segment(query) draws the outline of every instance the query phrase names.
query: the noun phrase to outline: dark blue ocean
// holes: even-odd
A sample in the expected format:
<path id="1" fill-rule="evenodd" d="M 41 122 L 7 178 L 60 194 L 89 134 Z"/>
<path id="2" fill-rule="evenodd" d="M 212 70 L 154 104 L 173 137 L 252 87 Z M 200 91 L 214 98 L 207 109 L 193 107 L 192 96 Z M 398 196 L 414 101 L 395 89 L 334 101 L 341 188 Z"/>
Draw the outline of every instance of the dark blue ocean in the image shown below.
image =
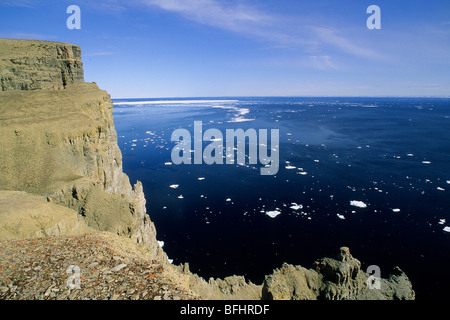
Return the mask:
<path id="1" fill-rule="evenodd" d="M 123 168 L 133 182 L 142 181 L 147 201 L 147 211 L 156 226 L 158 240 L 164 242 L 164 250 L 175 264 L 189 262 L 191 270 L 205 278 L 244 275 L 254 283 L 262 283 L 264 276 L 285 262 L 309 267 L 318 258 L 335 255 L 341 246 L 348 246 L 353 256 L 361 260 L 363 271 L 370 265 L 380 266 L 382 277 L 387 277 L 395 266 L 399 266 L 409 276 L 418 299 L 450 298 L 448 270 L 450 266 L 450 149 L 450 99 L 362 98 L 237 98 L 143 99 L 114 100 L 114 120 L 123 157 Z M 170 141 L 174 129 L 185 128 L 193 134 L 194 121 L 203 121 L 203 131 L 212 128 L 218 129 L 225 135 L 225 129 L 279 129 L 279 172 L 275 175 L 260 175 L 261 164 L 172 164 L 171 152 L 177 142 Z M 272 212 L 279 213 L 274 217 L 268 216 Z M 203 149 L 210 143 L 203 141 Z"/>

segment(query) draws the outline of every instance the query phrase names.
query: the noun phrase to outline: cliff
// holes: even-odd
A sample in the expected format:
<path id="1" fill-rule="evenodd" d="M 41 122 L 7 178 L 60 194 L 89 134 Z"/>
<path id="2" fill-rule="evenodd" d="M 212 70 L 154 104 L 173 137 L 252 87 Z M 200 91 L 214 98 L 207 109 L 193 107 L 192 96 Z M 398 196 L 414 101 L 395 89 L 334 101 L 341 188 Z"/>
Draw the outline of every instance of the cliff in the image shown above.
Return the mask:
<path id="1" fill-rule="evenodd" d="M 360 262 L 351 256 L 347 249 L 342 249 L 337 259 L 325 258 L 316 262 L 311 269 L 286 264 L 267 276 L 263 284 L 256 285 L 239 276 L 205 280 L 190 272 L 188 265 L 174 266 L 169 263 L 167 257 L 156 240 L 156 230 L 146 211 L 143 188 L 139 181 L 132 186 L 127 175 L 122 170 L 122 156 L 117 144 L 117 136 L 112 115 L 113 105 L 107 92 L 102 90 L 94 83 L 84 83 L 80 48 L 76 45 L 54 42 L 0 39 L 0 73 L 2 89 L 0 93 L 0 194 L 0 240 L 23 239 L 39 237 L 67 236 L 103 232 L 118 236 L 114 245 L 120 244 L 148 261 L 157 261 L 162 267 L 161 274 L 184 289 L 198 294 L 205 299 L 414 299 L 414 292 L 406 275 L 397 268 L 390 278 L 382 280 L 381 289 L 369 290 L 366 284 L 368 277 L 360 268 Z"/>
<path id="2" fill-rule="evenodd" d="M 59 90 L 63 89 L 68 85 L 77 82 L 84 82 L 84 74 L 81 59 L 81 51 L 79 46 L 58 42 L 3 39 L 0 48 L 0 80 L 2 91 L 11 90 Z"/>
<path id="3" fill-rule="evenodd" d="M 99 89 L 95 83 L 82 83 L 81 51 L 78 46 L 51 42 L 12 40 L 1 40 L 1 52 L 7 52 L 6 57 L 1 57 L 2 65 L 6 65 L 7 72 L 15 70 L 5 83 L 16 84 L 8 86 L 6 91 L 0 92 L 0 173 L 2 177 L 0 181 L 0 190 L 22 191 L 42 196 L 49 202 L 75 210 L 87 225 L 98 230 L 108 231 L 134 239 L 138 243 L 143 243 L 152 248 L 155 257 L 161 257 L 163 253 L 156 240 L 156 231 L 146 212 L 142 186 L 139 181 L 132 187 L 127 176 L 122 171 L 122 160 L 112 115 L 113 105 L 107 92 Z M 20 69 L 9 68 L 8 60 L 23 61 Z M 27 87 L 26 82 L 37 90 L 21 90 Z M 26 56 L 30 51 L 31 57 Z"/>

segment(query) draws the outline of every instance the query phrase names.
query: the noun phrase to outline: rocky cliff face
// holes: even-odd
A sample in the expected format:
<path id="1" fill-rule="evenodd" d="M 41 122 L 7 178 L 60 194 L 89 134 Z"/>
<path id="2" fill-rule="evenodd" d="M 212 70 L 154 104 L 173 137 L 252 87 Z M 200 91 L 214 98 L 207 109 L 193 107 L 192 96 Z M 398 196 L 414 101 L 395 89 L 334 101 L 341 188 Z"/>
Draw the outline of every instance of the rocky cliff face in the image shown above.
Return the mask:
<path id="1" fill-rule="evenodd" d="M 138 182 L 132 187 L 128 177 L 122 172 L 122 156 L 117 144 L 117 138 L 112 115 L 113 105 L 107 92 L 100 90 L 95 83 L 84 83 L 80 48 L 70 44 L 14 40 L 0 40 L 0 53 L 7 53 L 0 56 L 3 91 L 0 95 L 0 176 L 0 190 L 18 190 L 43 196 L 49 201 L 75 210 L 89 226 L 101 231 L 108 231 L 134 239 L 136 243 L 143 243 L 152 248 L 155 257 L 164 258 L 164 254 L 156 240 L 156 231 L 146 212 L 142 183 Z"/>
<path id="2" fill-rule="evenodd" d="M 11 90 L 62 90 L 68 85 L 77 82 L 84 82 L 84 74 L 81 59 L 81 50 L 79 46 L 73 45 L 66 43 L 25 40 L 2 39 L 2 44 L 0 47 L 0 82 L 2 91 Z"/>
<path id="3" fill-rule="evenodd" d="M 264 284 L 255 285 L 241 276 L 205 280 L 190 272 L 188 265 L 172 266 L 156 240 L 156 230 L 146 212 L 143 188 L 139 181 L 132 186 L 127 175 L 122 172 L 122 156 L 117 144 L 117 136 L 112 115 L 113 105 L 107 92 L 99 89 L 95 83 L 84 83 L 80 47 L 62 43 L 0 39 L 0 78 L 2 87 L 0 101 L 0 239 L 8 239 L 39 236 L 73 234 L 95 230 L 106 231 L 131 239 L 132 243 L 145 246 L 146 259 L 155 259 L 165 266 L 166 276 L 175 282 L 199 294 L 206 299 L 414 299 L 414 292 L 406 275 L 398 269 L 390 278 L 382 280 L 381 290 L 368 290 L 366 282 L 369 276 L 360 270 L 360 262 L 352 257 L 347 249 L 342 249 L 338 259 L 325 258 L 316 262 L 311 270 L 286 264 L 265 278 Z"/>

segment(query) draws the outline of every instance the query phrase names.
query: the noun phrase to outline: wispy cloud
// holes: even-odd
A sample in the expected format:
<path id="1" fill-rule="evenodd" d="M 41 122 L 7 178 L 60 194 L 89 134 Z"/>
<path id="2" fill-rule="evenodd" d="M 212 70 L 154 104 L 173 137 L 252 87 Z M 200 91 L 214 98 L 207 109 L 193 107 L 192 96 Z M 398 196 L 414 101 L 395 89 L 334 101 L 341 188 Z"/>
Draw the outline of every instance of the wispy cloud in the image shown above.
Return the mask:
<path id="1" fill-rule="evenodd" d="M 38 0 L 35 1 L 33 0 L 4 0 L 0 2 L 0 6 L 15 7 L 25 7 L 30 8 L 40 4 L 42 2 Z"/>
<path id="2" fill-rule="evenodd" d="M 242 35 L 254 37 L 282 46 L 304 44 L 306 42 L 300 37 L 279 31 L 279 17 L 265 12 L 253 6 L 247 5 L 241 2 L 231 1 L 205 0 L 137 0 L 141 3 L 151 8 L 157 8 L 178 14 L 184 18 L 191 21 L 208 26 L 234 32 Z"/>
<path id="3" fill-rule="evenodd" d="M 335 29 L 317 26 L 305 26 L 295 30 L 286 28 L 286 18 L 272 13 L 265 12 L 254 6 L 234 1 L 202 0 L 138 0 L 138 2 L 150 7 L 157 8 L 178 14 L 187 19 L 202 24 L 238 33 L 243 35 L 256 37 L 270 43 L 275 46 L 296 47 L 311 52 L 317 53 L 315 60 L 317 64 L 324 68 L 335 68 L 331 61 L 329 54 L 324 54 L 323 49 L 330 45 L 345 53 L 368 59 L 384 59 L 383 55 L 359 45 L 349 40 Z M 302 17 L 297 17 L 296 24 L 301 25 Z"/>
<path id="4" fill-rule="evenodd" d="M 336 70 L 338 69 L 336 65 L 332 62 L 332 58 L 330 56 L 326 55 L 321 55 L 323 56 L 310 56 L 309 59 L 310 57 L 311 66 L 316 69 L 323 70 Z"/>
<path id="5" fill-rule="evenodd" d="M 141 0 L 144 4 L 158 7 L 162 9 L 180 14 L 185 18 L 199 23 L 239 32 L 250 26 L 256 26 L 260 27 L 264 25 L 270 25 L 272 19 L 271 15 L 265 13 L 260 11 L 255 8 L 239 3 L 235 4 L 223 1 L 221 2 L 213 0 Z"/>
<path id="6" fill-rule="evenodd" d="M 360 57 L 378 60 L 383 60 L 387 58 L 385 56 L 375 51 L 356 44 L 345 37 L 341 35 L 339 35 L 338 31 L 332 28 L 318 27 L 311 27 L 311 28 L 317 36 L 319 41 L 325 44 L 328 44 L 338 48 L 344 52 Z"/>

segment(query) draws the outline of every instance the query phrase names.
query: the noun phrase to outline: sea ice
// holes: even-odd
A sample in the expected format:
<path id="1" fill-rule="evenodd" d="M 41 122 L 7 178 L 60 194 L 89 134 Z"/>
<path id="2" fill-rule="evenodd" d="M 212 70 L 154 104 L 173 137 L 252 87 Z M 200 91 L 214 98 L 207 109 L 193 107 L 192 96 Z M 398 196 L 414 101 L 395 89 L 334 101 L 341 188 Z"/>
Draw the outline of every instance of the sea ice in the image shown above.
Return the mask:
<path id="1" fill-rule="evenodd" d="M 199 177 L 198 180 L 200 180 L 200 181 L 205 179 L 205 177 Z"/>
<path id="2" fill-rule="evenodd" d="M 163 248 L 164 244 L 164 241 L 157 241 L 161 248 Z"/>
<path id="3" fill-rule="evenodd" d="M 437 187 L 437 190 L 444 191 L 446 190 L 440 187 Z"/>
<path id="4" fill-rule="evenodd" d="M 139 105 L 158 104 L 191 104 L 212 103 L 231 103 L 240 101 L 238 100 L 151 100 L 149 101 L 128 101 L 114 102 L 114 105 Z"/>
<path id="5" fill-rule="evenodd" d="M 431 164 L 431 162 L 429 161 L 422 161 L 423 164 Z"/>
<path id="6" fill-rule="evenodd" d="M 304 175 L 308 174 L 306 173 L 308 172 L 300 171 L 302 172 L 297 172 L 297 174 Z"/>
<path id="7" fill-rule="evenodd" d="M 446 219 L 440 219 L 438 223 L 439 224 L 443 225 L 444 224 L 446 223 Z"/>
<path id="8" fill-rule="evenodd" d="M 447 227 L 444 227 L 443 231 L 448 232 L 450 232 L 450 227 L 446 226 Z"/>
<path id="9" fill-rule="evenodd" d="M 291 203 L 292 205 L 290 208 L 294 210 L 298 210 L 303 208 L 304 207 L 300 204 L 299 206 L 297 203 Z"/>
<path id="10" fill-rule="evenodd" d="M 232 118 L 232 120 L 226 122 L 232 123 L 243 122 L 253 121 L 256 119 L 249 119 L 242 117 L 234 117 L 236 118 Z"/>
<path id="11" fill-rule="evenodd" d="M 391 210 L 394 212 L 398 212 L 402 211 L 398 208 L 395 208 Z"/>
<path id="12" fill-rule="evenodd" d="M 184 198 L 183 195 L 179 195 L 178 197 L 179 199 L 183 199 Z"/>
<path id="13" fill-rule="evenodd" d="M 175 189 L 179 187 L 179 185 L 177 184 L 173 184 L 168 187 Z"/>
<path id="14" fill-rule="evenodd" d="M 284 167 L 289 170 L 297 168 L 295 166 L 287 165 L 289 166 Z"/>
<path id="15" fill-rule="evenodd" d="M 364 202 L 355 200 L 351 200 L 350 203 L 350 205 L 362 208 L 366 208 L 367 206 Z"/>
<path id="16" fill-rule="evenodd" d="M 345 219 L 345 216 L 343 215 L 337 214 L 338 218 L 343 219 Z"/>
<path id="17" fill-rule="evenodd" d="M 165 162 L 164 165 L 172 165 L 172 162 Z"/>
<path id="18" fill-rule="evenodd" d="M 231 198 L 227 198 L 226 201 L 229 202 L 231 201 Z"/>
<path id="19" fill-rule="evenodd" d="M 266 212 L 266 216 L 267 215 L 272 218 L 274 218 L 280 214 L 281 214 L 281 212 L 276 210 L 272 210 L 274 211 L 270 211 Z"/>

